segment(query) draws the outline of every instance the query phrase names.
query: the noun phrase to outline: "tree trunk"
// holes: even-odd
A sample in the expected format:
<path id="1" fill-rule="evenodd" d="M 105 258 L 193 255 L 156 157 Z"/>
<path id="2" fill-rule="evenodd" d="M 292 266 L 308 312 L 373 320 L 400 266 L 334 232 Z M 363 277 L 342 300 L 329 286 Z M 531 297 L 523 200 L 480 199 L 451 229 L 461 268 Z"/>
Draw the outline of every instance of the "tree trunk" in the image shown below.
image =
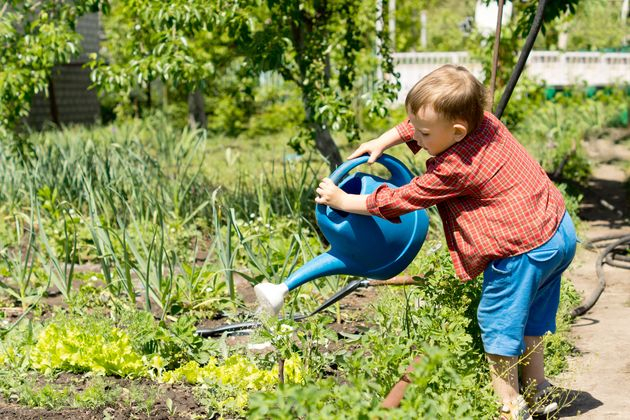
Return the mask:
<path id="1" fill-rule="evenodd" d="M 337 168 L 342 162 L 341 156 L 339 150 L 330 133 L 329 130 L 322 127 L 317 124 L 315 127 L 315 140 L 317 149 L 325 158 L 328 162 L 331 171 Z"/>
<path id="2" fill-rule="evenodd" d="M 189 118 L 189 125 L 192 127 L 197 127 L 205 129 L 207 126 L 207 120 L 205 110 L 204 100 L 202 92 L 197 88 L 188 95 Z"/>
<path id="3" fill-rule="evenodd" d="M 328 162 L 331 172 L 339 166 L 342 162 L 341 156 L 339 150 L 328 129 L 323 127 L 313 119 L 314 110 L 310 106 L 307 98 L 304 95 L 302 99 L 305 109 L 307 126 L 315 133 L 315 142 L 317 150 L 321 153 Z"/>
<path id="4" fill-rule="evenodd" d="M 148 82 L 146 87 L 147 103 L 147 109 L 150 110 L 152 106 L 151 87 L 151 82 Z"/>

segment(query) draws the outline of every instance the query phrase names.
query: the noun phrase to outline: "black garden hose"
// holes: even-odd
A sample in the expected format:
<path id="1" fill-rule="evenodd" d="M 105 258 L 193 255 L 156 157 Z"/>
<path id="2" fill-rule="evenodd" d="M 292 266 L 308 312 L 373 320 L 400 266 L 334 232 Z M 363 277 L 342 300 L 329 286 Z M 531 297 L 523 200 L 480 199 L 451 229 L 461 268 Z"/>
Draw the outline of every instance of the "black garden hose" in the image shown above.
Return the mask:
<path id="1" fill-rule="evenodd" d="M 583 315 L 593 307 L 603 292 L 606 286 L 606 282 L 603 267 L 605 263 L 619 268 L 630 269 L 630 257 L 627 252 L 630 247 L 630 234 L 626 234 L 617 235 L 609 235 L 596 238 L 590 241 L 585 245 L 589 248 L 598 248 L 598 246 L 593 244 L 606 241 L 614 241 L 606 245 L 599 255 L 596 264 L 596 271 L 599 282 L 597 289 L 593 291 L 589 297 L 583 301 L 581 305 L 572 310 L 571 315 L 574 317 Z"/>
<path id="2" fill-rule="evenodd" d="M 313 311 L 308 314 L 294 314 L 292 318 L 295 321 L 300 321 L 317 314 L 360 288 L 388 286 L 404 286 L 418 284 L 419 277 L 415 277 L 404 275 L 397 276 L 387 280 L 355 280 L 350 282 L 345 286 L 339 290 Z M 246 334 L 262 325 L 260 321 L 251 321 L 242 323 L 223 325 L 212 328 L 201 328 L 197 329 L 196 334 L 204 338 L 213 337 L 218 337 L 225 333 Z"/>
<path id="3" fill-rule="evenodd" d="M 356 280 L 347 284 L 345 287 L 338 291 L 312 312 L 308 314 L 296 314 L 291 318 L 295 321 L 299 321 L 312 316 L 318 313 L 360 288 L 368 287 L 370 284 L 370 280 Z M 220 336 L 224 333 L 230 333 L 254 329 L 261 326 L 261 322 L 256 321 L 248 322 L 235 324 L 225 325 L 209 329 L 197 329 L 196 334 L 204 338 L 211 337 L 216 337 Z"/>

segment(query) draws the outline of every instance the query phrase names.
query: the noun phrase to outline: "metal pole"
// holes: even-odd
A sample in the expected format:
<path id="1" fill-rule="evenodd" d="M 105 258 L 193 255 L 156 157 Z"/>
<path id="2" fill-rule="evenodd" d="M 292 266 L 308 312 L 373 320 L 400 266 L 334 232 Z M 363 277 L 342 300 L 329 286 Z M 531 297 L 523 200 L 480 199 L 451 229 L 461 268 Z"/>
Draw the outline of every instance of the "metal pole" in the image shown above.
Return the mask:
<path id="1" fill-rule="evenodd" d="M 500 41 L 502 20 L 504 0 L 499 0 L 498 5 L 498 10 L 494 44 L 493 53 L 493 58 L 491 72 L 491 76 L 489 98 L 489 105 L 488 109 L 492 110 L 496 85 L 496 78 L 497 74 L 498 60 Z"/>
<path id="2" fill-rule="evenodd" d="M 494 114 L 500 119 L 505 109 L 518 80 L 525 66 L 527 59 L 542 25 L 544 10 L 548 0 L 540 0 L 533 23 L 514 70 L 508 82 L 504 92 L 497 106 L 497 108 Z"/>

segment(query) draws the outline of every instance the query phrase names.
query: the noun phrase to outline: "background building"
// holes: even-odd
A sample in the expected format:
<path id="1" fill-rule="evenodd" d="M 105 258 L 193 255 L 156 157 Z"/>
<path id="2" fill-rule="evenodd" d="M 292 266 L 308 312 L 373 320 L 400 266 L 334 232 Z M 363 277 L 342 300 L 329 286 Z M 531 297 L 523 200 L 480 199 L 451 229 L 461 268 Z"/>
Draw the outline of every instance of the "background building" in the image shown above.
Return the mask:
<path id="1" fill-rule="evenodd" d="M 95 91 L 88 89 L 91 83 L 89 78 L 90 70 L 82 67 L 88 60 L 88 54 L 98 52 L 99 46 L 99 13 L 93 13 L 82 16 L 77 23 L 77 32 L 83 36 L 82 53 L 69 63 L 57 66 L 54 68 L 49 86 L 49 96 L 42 93 L 35 96 L 32 103 L 31 112 L 27 120 L 29 126 L 39 129 L 47 123 L 65 124 L 72 123 L 94 123 L 99 117 L 99 102 Z"/>

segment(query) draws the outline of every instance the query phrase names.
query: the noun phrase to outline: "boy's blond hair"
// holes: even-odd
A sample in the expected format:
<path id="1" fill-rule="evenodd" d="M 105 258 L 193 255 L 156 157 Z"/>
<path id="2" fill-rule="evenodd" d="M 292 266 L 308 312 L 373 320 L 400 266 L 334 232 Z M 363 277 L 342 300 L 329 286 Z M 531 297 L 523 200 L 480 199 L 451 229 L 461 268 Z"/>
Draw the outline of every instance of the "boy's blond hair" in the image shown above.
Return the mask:
<path id="1" fill-rule="evenodd" d="M 415 115 L 427 106 L 431 106 L 438 115 L 451 121 L 461 119 L 467 122 L 469 133 L 475 130 L 482 120 L 487 101 L 486 89 L 465 67 L 448 64 L 435 70 L 424 77 L 410 90 L 406 98 L 405 104 L 407 111 Z"/>

